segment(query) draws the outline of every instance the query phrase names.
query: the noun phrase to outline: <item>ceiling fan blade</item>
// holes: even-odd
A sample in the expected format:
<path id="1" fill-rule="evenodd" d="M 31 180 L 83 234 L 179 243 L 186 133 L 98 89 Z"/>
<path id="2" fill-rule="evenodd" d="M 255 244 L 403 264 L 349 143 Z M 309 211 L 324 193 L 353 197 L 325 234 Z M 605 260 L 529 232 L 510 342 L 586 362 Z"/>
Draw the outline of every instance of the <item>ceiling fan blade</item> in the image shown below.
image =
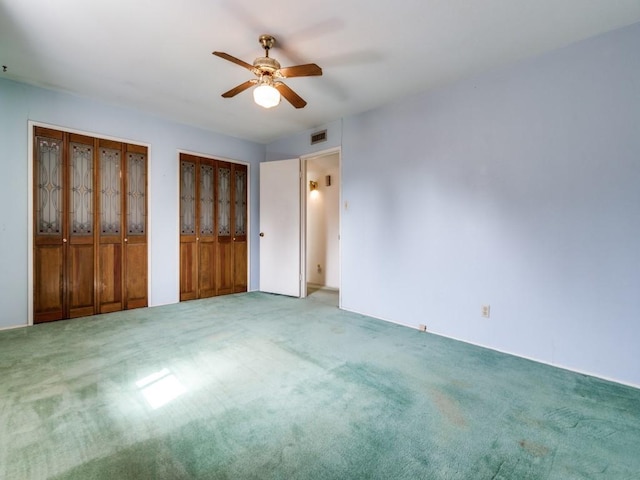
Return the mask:
<path id="1" fill-rule="evenodd" d="M 311 63 L 313 64 L 307 64 L 288 67 L 278 69 L 281 77 L 288 78 L 294 77 L 313 76 L 317 76 L 322 75 L 322 69 L 318 65 Z"/>
<path id="2" fill-rule="evenodd" d="M 231 98 L 249 88 L 256 83 L 256 80 L 250 80 L 241 84 L 222 94 L 222 97 L 227 98 Z"/>
<path id="3" fill-rule="evenodd" d="M 253 72 L 255 70 L 254 69 L 253 65 L 247 63 L 235 57 L 223 52 L 214 51 L 213 54 L 219 57 L 227 60 L 243 67 Z"/>
<path id="4" fill-rule="evenodd" d="M 274 82 L 275 87 L 287 101 L 288 101 L 296 108 L 302 108 L 306 106 L 307 102 L 303 99 L 289 87 L 285 84 L 281 82 Z"/>

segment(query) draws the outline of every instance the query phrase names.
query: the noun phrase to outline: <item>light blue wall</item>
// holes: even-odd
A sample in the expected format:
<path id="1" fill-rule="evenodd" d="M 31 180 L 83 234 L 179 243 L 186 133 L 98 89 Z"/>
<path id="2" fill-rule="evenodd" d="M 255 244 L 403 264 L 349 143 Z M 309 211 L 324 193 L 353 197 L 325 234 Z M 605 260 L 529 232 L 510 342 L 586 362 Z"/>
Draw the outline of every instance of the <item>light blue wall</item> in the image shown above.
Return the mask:
<path id="1" fill-rule="evenodd" d="M 250 289 L 258 289 L 258 166 L 265 154 L 265 146 L 164 120 L 144 113 L 108 105 L 76 96 L 33 87 L 0 79 L 0 120 L 1 150 L 0 203 L 4 206 L 0 224 L 0 328 L 27 324 L 27 273 L 28 269 L 27 244 L 27 232 L 30 215 L 27 204 L 30 186 L 28 179 L 28 121 L 41 122 L 67 129 L 76 129 L 102 136 L 116 137 L 150 145 L 149 172 L 150 257 L 150 306 L 177 302 L 179 297 L 178 168 L 178 149 L 251 163 L 250 204 L 251 226 L 251 266 Z"/>
<path id="2" fill-rule="evenodd" d="M 640 54 L 640 24 L 623 29 L 429 93 L 409 98 L 379 109 L 344 119 L 342 134 L 342 198 L 349 206 L 341 212 L 342 307 L 411 326 L 425 323 L 430 331 L 549 363 L 640 386 Z M 267 146 L 267 158 L 277 157 L 279 151 L 294 155 L 306 136 L 300 135 Z M 491 304 L 491 319 L 481 318 L 481 304 Z"/>

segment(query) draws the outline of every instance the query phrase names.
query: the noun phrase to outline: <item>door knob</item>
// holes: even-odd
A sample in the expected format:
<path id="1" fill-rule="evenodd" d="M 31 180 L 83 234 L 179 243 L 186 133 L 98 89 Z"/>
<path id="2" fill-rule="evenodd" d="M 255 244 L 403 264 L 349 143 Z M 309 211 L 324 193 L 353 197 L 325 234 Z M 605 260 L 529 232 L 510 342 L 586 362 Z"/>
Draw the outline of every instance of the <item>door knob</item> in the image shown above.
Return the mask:
<path id="1" fill-rule="evenodd" d="M 259 236 L 262 237 L 264 237 L 264 232 L 260 232 Z"/>

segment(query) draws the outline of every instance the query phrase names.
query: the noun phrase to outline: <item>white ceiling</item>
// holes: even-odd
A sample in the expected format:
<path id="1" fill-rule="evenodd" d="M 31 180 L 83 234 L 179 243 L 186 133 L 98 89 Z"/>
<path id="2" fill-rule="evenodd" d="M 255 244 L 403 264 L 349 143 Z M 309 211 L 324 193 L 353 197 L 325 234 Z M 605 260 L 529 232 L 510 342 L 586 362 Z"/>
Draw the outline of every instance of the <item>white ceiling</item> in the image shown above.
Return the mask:
<path id="1" fill-rule="evenodd" d="M 148 111 L 173 120 L 262 143 L 354 113 L 367 110 L 400 97 L 442 85 L 514 61 L 560 47 L 603 32 L 640 21 L 640 0 L 273 0 L 267 1 L 233 0 L 0 0 L 0 64 L 9 67 L 2 77 Z M 263 54 L 257 37 L 265 32 L 274 35 L 278 42 L 270 54 L 284 66 L 315 62 L 323 68 L 324 76 L 287 79 L 286 83 L 309 103 L 298 111 L 286 103 L 267 111 L 254 104 L 249 90 L 231 99 L 220 98 L 223 92 L 253 77 L 247 70 L 210 54 L 215 50 L 226 52 L 249 63 Z"/>

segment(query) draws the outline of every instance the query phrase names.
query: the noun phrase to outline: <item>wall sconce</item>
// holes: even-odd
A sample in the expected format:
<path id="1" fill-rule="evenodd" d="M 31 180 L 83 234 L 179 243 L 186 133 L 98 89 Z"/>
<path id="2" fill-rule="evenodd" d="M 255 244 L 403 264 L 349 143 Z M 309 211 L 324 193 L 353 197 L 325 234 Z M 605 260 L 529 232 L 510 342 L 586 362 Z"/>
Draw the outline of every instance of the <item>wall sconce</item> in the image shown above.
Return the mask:
<path id="1" fill-rule="evenodd" d="M 313 191 L 317 189 L 318 187 L 318 182 L 316 181 L 310 181 L 309 183 L 309 187 L 310 191 Z"/>

